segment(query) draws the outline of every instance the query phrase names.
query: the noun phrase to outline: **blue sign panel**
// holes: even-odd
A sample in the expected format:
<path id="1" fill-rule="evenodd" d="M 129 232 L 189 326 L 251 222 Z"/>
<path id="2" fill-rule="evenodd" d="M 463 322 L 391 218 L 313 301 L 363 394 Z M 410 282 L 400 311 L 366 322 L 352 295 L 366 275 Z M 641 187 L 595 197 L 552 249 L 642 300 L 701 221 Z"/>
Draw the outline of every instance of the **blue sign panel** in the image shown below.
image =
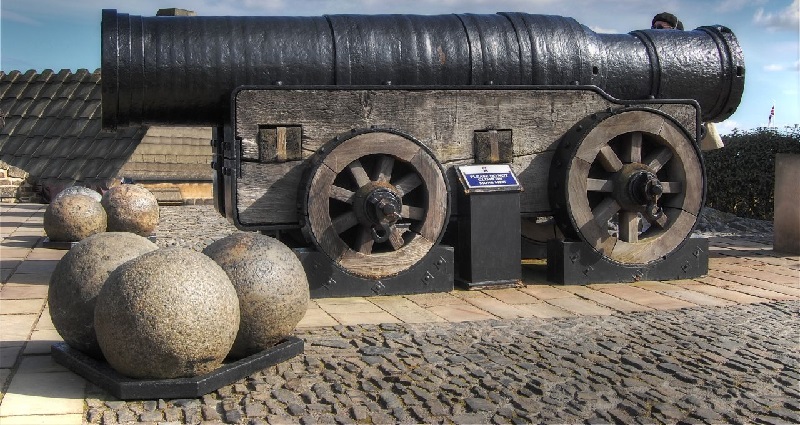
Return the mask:
<path id="1" fill-rule="evenodd" d="M 464 183 L 467 189 L 512 189 L 514 190 L 519 189 L 519 183 L 510 166 L 506 164 L 489 164 L 485 165 L 476 165 L 462 166 L 458 167 Z"/>

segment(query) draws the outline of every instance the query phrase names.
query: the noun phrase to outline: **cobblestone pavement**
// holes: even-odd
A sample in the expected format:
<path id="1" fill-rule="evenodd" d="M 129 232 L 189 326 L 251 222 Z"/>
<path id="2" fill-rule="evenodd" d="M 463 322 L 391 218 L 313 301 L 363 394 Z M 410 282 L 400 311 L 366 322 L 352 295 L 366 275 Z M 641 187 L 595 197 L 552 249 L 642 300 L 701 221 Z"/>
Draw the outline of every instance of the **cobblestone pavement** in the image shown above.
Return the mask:
<path id="1" fill-rule="evenodd" d="M 221 216 L 211 205 L 184 205 L 182 206 L 161 206 L 159 225 L 156 232 L 156 243 L 159 247 L 180 246 L 200 251 L 213 242 L 237 231 L 234 225 Z"/>
<path id="2" fill-rule="evenodd" d="M 0 292 L 0 388 L 0 423 L 97 423 L 206 424 L 320 423 L 800 423 L 800 287 L 797 274 L 800 258 L 774 253 L 770 247 L 772 229 L 763 222 L 713 218 L 697 229 L 712 242 L 709 275 L 695 280 L 560 287 L 526 281 L 525 288 L 493 291 L 459 291 L 427 297 L 374 297 L 340 300 L 316 300 L 295 333 L 306 342 L 304 354 L 196 399 L 120 401 L 51 361 L 50 345 L 59 340 L 45 305 L 49 277 L 64 252 L 37 247 L 44 235 L 41 225 L 42 205 L 3 206 L 3 270 Z M 209 205 L 162 207 L 162 220 L 156 235 L 159 246 L 184 246 L 197 250 L 237 230 Z M 532 306 L 536 314 L 526 314 L 522 306 Z"/>
<path id="3" fill-rule="evenodd" d="M 298 335 L 306 342 L 305 354 L 197 399 L 124 402 L 110 399 L 98 388 L 87 398 L 88 408 L 85 420 L 91 423 L 139 422 L 234 423 L 623 423 L 800 423 L 798 301 L 638 313 L 617 316 L 470 322 L 450 324 L 345 326 L 302 330 Z"/>
<path id="4" fill-rule="evenodd" d="M 389 324 L 300 329 L 296 335 L 305 341 L 305 354 L 197 399 L 122 402 L 90 384 L 85 421 L 92 423 L 245 423 L 642 423 L 799 423 L 800 417 L 798 302 L 785 302 L 647 312 L 610 316 L 419 324 Z M 237 229 L 207 205 L 162 207 L 157 242 L 160 246 L 183 246 L 198 250 Z M 697 233 L 724 232 L 752 237 L 772 229 L 729 227 L 717 220 Z"/>
<path id="5" fill-rule="evenodd" d="M 157 243 L 160 247 L 175 246 L 187 247 L 199 251 L 212 242 L 238 230 L 223 217 L 210 205 L 185 205 L 181 206 L 160 206 L 161 219 L 157 232 Z M 704 208 L 698 222 L 695 234 L 705 237 L 720 236 L 735 236 L 755 240 L 771 242 L 773 227 L 771 222 L 759 220 L 741 218 L 709 208 Z"/>

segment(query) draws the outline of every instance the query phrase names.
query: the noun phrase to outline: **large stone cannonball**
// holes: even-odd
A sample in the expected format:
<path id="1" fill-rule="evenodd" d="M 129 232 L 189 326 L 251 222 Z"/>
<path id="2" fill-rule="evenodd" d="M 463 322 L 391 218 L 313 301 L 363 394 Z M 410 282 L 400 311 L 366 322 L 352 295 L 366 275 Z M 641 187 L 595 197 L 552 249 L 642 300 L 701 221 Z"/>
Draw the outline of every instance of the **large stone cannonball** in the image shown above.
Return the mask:
<path id="1" fill-rule="evenodd" d="M 96 298 L 110 273 L 120 265 L 141 255 L 157 249 L 156 245 L 145 238 L 131 233 L 116 232 L 94 234 L 83 240 L 70 249 L 58 263 L 50 279 L 48 294 L 48 304 L 54 326 L 65 342 L 74 348 L 96 358 L 102 358 L 102 353 L 96 338 L 94 324 L 94 312 Z"/>
<path id="2" fill-rule="evenodd" d="M 230 354 L 231 358 L 241 358 L 269 348 L 292 333 L 297 324 L 303 317 L 307 310 L 309 299 L 309 286 L 303 266 L 292 250 L 278 240 L 261 234 L 240 232 L 219 240 L 206 247 L 203 252 L 218 263 L 228 274 L 239 296 L 241 313 L 241 322 L 239 331 Z"/>
<path id="3" fill-rule="evenodd" d="M 159 221 L 159 207 L 156 197 L 147 189 L 141 185 L 131 184 L 122 184 L 113 187 L 103 194 L 101 203 L 108 215 L 108 231 L 130 232 L 146 237 L 151 235 L 155 230 Z"/>
<path id="4" fill-rule="evenodd" d="M 43 226 L 46 234 L 51 241 L 68 242 L 76 242 L 94 234 L 106 231 L 107 225 L 107 215 L 102 205 L 90 196 L 75 193 L 63 196 L 51 202 L 46 209 L 43 219 Z"/>
<path id="5" fill-rule="evenodd" d="M 80 186 L 71 186 L 64 189 L 57 194 L 53 199 L 54 200 L 58 199 L 63 196 L 71 194 L 83 194 L 89 196 L 98 202 L 101 202 L 102 196 L 99 192 L 86 187 Z"/>
<path id="6" fill-rule="evenodd" d="M 111 273 L 96 300 L 95 315 L 95 326 L 98 342 L 108 363 L 121 374 L 136 378 L 165 379 L 201 375 L 217 369 L 229 352 L 239 327 L 240 318 L 239 303 L 235 290 L 226 274 L 213 260 L 202 254 L 187 248 L 174 247 L 152 251 L 121 265 Z"/>

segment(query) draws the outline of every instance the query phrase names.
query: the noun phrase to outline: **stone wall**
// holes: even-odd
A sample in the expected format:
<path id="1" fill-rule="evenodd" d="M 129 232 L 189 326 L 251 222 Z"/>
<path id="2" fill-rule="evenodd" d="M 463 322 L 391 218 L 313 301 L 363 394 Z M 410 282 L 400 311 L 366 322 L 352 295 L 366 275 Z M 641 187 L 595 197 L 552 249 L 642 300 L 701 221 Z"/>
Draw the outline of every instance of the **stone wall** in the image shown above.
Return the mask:
<path id="1" fill-rule="evenodd" d="M 32 202 L 36 203 L 42 201 L 39 191 L 34 187 L 34 183 L 30 181 L 28 172 L 5 162 L 0 160 L 0 202 L 6 203 L 27 202 Z"/>

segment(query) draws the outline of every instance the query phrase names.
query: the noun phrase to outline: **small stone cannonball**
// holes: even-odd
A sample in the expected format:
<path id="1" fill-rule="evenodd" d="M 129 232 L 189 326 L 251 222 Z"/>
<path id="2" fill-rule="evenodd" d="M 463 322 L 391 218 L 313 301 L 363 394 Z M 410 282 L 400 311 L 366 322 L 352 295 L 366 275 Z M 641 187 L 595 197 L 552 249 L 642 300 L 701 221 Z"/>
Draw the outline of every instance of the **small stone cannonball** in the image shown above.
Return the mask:
<path id="1" fill-rule="evenodd" d="M 134 378 L 166 379 L 201 375 L 217 369 L 229 352 L 238 331 L 240 319 L 239 302 L 234 288 L 226 274 L 214 261 L 202 254 L 187 248 L 173 247 L 152 251 L 121 265 L 110 274 L 96 300 L 95 313 L 95 328 L 98 341 L 107 362 L 121 374 Z"/>
<path id="2" fill-rule="evenodd" d="M 233 358 L 245 357 L 270 348 L 292 333 L 298 323 L 305 315 L 309 300 L 309 284 L 303 267 L 300 261 L 290 248 L 274 238 L 256 233 L 239 232 L 219 240 L 206 247 L 203 252 L 218 263 L 228 274 L 236 290 L 240 300 L 241 322 L 237 337 L 229 356 Z"/>
<path id="3" fill-rule="evenodd" d="M 121 184 L 110 189 L 102 196 L 101 203 L 108 215 L 108 231 L 130 232 L 146 237 L 151 235 L 155 230 L 159 221 L 159 207 L 156 197 L 145 187 L 135 184 Z"/>
<path id="4" fill-rule="evenodd" d="M 63 196 L 51 202 L 46 209 L 43 220 L 43 226 L 46 234 L 51 241 L 68 242 L 76 242 L 94 234 L 106 231 L 107 225 L 107 215 L 101 204 L 87 195 L 75 193 Z"/>
<path id="5" fill-rule="evenodd" d="M 48 292 L 48 303 L 53 325 L 67 344 L 95 358 L 102 358 L 102 354 L 96 338 L 94 324 L 94 311 L 96 298 L 110 273 L 120 265 L 143 254 L 158 249 L 157 245 L 145 238 L 131 233 L 121 232 L 105 232 L 90 236 L 72 247 L 61 259 L 51 275 Z"/>
<path id="6" fill-rule="evenodd" d="M 83 194 L 91 197 L 98 202 L 101 202 L 102 196 L 99 192 L 86 187 L 80 186 L 71 186 L 64 189 L 56 195 L 53 199 L 54 200 L 66 195 L 78 193 L 79 194 Z"/>

